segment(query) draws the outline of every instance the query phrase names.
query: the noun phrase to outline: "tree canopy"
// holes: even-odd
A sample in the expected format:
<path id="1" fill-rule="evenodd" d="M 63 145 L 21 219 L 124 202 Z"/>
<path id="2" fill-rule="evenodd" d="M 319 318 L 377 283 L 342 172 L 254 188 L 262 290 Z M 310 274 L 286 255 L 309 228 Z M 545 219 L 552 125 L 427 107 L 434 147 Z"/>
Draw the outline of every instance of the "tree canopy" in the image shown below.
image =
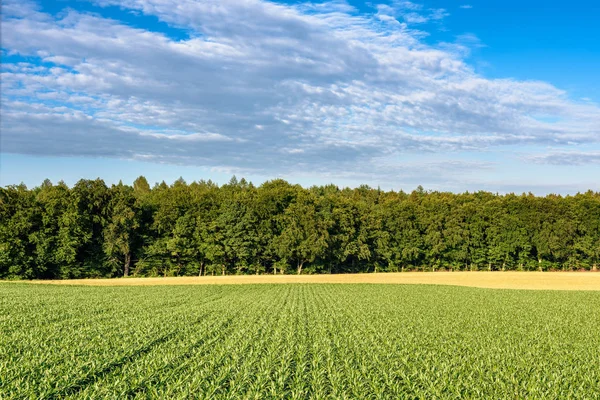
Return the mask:
<path id="1" fill-rule="evenodd" d="M 423 270 L 596 270 L 600 260 L 600 193 L 590 191 L 572 196 L 549 195 L 541 197 L 530 194 L 455 193 L 426 191 L 421 186 L 411 193 L 379 190 L 364 186 L 354 189 L 331 185 L 303 188 L 280 179 L 268 181 L 257 187 L 243 179 L 232 178 L 228 184 L 220 186 L 210 181 L 187 183 L 181 178 L 169 186 L 163 182 L 152 187 L 140 176 L 131 186 L 120 183 L 109 187 L 101 180 L 82 180 L 70 188 L 62 182 L 54 184 L 47 180 L 33 190 L 17 184 L 0 189 L 0 279 L 59 279 L 128 276 L 172 276 L 179 275 L 289 273 L 333 273 Z"/>

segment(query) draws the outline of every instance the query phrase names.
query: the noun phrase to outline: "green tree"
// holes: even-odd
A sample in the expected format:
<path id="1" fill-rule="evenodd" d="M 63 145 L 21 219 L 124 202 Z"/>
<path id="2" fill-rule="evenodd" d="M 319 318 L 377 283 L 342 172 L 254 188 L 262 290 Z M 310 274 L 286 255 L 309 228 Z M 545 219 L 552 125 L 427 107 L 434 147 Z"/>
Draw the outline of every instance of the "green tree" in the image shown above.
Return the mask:
<path id="1" fill-rule="evenodd" d="M 136 207 L 136 201 L 132 188 L 121 183 L 111 186 L 110 195 L 109 214 L 107 223 L 104 230 L 104 248 L 111 264 L 115 266 L 115 273 L 118 269 L 117 265 L 122 265 L 123 276 L 127 277 L 130 271 L 136 238 L 137 230 L 139 226 L 139 211 Z"/>
<path id="2" fill-rule="evenodd" d="M 296 274 L 301 274 L 305 263 L 314 261 L 318 257 L 323 255 L 327 245 L 328 232 L 327 228 L 319 217 L 315 204 L 314 198 L 309 194 L 302 193 L 297 198 L 285 211 L 280 220 L 283 227 L 281 234 L 276 238 L 277 248 L 279 257 L 283 260 L 296 262 Z"/>

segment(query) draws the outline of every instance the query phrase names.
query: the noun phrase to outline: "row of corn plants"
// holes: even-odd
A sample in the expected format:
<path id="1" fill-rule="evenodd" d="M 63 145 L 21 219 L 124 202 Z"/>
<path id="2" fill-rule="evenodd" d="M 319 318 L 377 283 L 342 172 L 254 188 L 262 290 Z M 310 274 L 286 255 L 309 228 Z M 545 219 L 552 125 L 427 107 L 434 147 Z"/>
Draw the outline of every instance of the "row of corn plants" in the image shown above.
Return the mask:
<path id="1" fill-rule="evenodd" d="M 102 287 L 54 286 L 8 283 L 0 284 L 0 398 L 183 398 L 252 399 L 279 398 L 303 399 L 412 398 L 600 398 L 600 293 L 499 290 L 436 286 L 372 285 L 329 285 L 325 284 L 131 287 Z"/>

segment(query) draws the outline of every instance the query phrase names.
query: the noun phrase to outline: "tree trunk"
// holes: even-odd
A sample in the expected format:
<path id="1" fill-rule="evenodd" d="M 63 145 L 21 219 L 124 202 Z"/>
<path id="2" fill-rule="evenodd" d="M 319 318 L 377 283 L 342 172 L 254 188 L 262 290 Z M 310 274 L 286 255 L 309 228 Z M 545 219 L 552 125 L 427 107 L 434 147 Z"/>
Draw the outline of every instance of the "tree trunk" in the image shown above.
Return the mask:
<path id="1" fill-rule="evenodd" d="M 202 276 L 204 271 L 204 262 L 201 262 L 200 264 L 199 275 L 197 276 Z"/>
<path id="2" fill-rule="evenodd" d="M 125 256 L 124 273 L 124 277 L 130 276 L 129 275 L 130 266 L 131 260 L 131 254 L 129 253 L 128 252 Z"/>
<path id="3" fill-rule="evenodd" d="M 297 274 L 300 275 L 302 271 L 303 264 L 304 262 L 299 260 L 298 263 L 297 270 Z"/>
<path id="4" fill-rule="evenodd" d="M 225 266 L 226 265 L 222 264 L 222 274 L 224 277 L 225 273 Z"/>
<path id="5" fill-rule="evenodd" d="M 597 265 L 598 264 L 594 263 L 592 269 L 592 271 L 597 271 Z"/>

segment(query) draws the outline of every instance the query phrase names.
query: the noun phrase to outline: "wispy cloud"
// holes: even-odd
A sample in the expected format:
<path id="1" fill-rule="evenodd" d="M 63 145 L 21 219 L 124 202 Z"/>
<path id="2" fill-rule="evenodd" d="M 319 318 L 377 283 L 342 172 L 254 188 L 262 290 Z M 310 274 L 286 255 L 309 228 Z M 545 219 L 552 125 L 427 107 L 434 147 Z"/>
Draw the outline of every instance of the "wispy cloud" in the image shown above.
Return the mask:
<path id="1" fill-rule="evenodd" d="M 421 4 L 408 1 L 396 1 L 389 4 L 379 4 L 376 6 L 377 12 L 376 16 L 381 20 L 387 21 L 402 20 L 408 24 L 422 24 L 430 22 L 436 22 L 438 23 L 450 15 L 444 8 L 426 8 Z"/>
<path id="2" fill-rule="evenodd" d="M 525 158 L 529 161 L 540 164 L 565 165 L 579 165 L 600 164 L 600 151 L 563 151 L 561 152 L 554 152 L 546 154 L 528 156 Z"/>
<path id="3" fill-rule="evenodd" d="M 114 5 L 155 17 L 163 22 L 190 31 L 190 38 L 178 39 L 156 31 L 138 29 L 100 15 L 68 10 L 56 16 L 43 13 L 33 2 L 7 2 L 3 5 L 2 44 L 5 52 L 21 56 L 20 61 L 2 63 L 2 151 L 25 154 L 117 157 L 224 168 L 233 171 L 258 171 L 264 175 L 307 171 L 324 176 L 365 177 L 366 172 L 392 182 L 402 177 L 433 178 L 432 168 L 408 168 L 403 156 L 427 153 L 439 154 L 440 160 L 456 151 L 477 154 L 512 145 L 544 146 L 595 143 L 600 142 L 600 108 L 594 103 L 573 101 L 561 90 L 545 82 L 487 78 L 477 75 L 464 58 L 467 52 L 456 49 L 482 45 L 475 35 L 458 37 L 454 46 L 428 46 L 422 40 L 424 32 L 410 26 L 447 18 L 445 9 L 432 10 L 418 3 L 399 1 L 379 6 L 374 14 L 360 14 L 345 2 L 288 5 L 256 0 L 189 0 L 96 0 L 99 5 Z M 554 115 L 557 120 L 540 120 L 539 115 Z M 452 174 L 438 175 L 450 180 Z"/>
<path id="4" fill-rule="evenodd" d="M 471 5 L 466 4 L 464 5 L 460 5 L 459 8 L 464 9 L 471 9 L 474 7 Z"/>

